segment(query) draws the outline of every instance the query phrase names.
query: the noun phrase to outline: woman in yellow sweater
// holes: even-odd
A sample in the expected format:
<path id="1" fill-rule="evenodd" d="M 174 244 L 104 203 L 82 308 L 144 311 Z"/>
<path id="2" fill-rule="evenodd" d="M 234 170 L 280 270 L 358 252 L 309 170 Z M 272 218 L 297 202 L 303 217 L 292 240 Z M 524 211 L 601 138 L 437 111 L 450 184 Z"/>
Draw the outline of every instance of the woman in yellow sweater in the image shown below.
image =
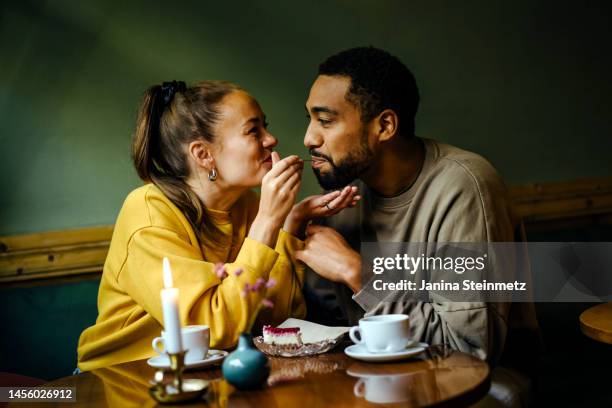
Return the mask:
<path id="1" fill-rule="evenodd" d="M 308 198 L 295 205 L 295 200 L 300 186 L 303 163 L 296 155 L 281 159 L 273 149 L 278 142 L 268 131 L 265 117 L 257 101 L 237 86 L 228 82 L 206 81 L 187 88 L 183 82 L 172 81 L 148 88 L 143 98 L 132 143 L 132 158 L 139 176 L 146 184 L 128 195 L 118 216 L 101 280 L 98 298 L 98 317 L 95 324 L 82 332 L 78 347 L 78 367 L 83 371 L 154 356 L 151 340 L 161 333 L 163 319 L 160 295 L 162 285 L 162 258 L 168 257 L 172 266 L 174 285 L 180 289 L 180 318 L 182 325 L 209 324 L 212 348 L 230 348 L 236 344 L 239 333 L 249 329 L 248 322 L 264 297 L 273 301 L 274 307 L 259 314 L 260 322 L 278 324 L 289 316 L 304 317 L 306 310 L 302 295 L 303 271 L 292 254 L 304 244 L 297 236 L 311 218 L 334 214 L 360 199 L 352 188 Z M 254 284 L 260 278 L 277 282 L 266 291 L 240 296 L 245 283 Z M 215 263 L 223 263 L 230 275 L 222 280 L 215 272 Z M 261 198 L 249 189 L 261 185 Z M 240 274 L 233 274 L 239 268 L 244 271 Z"/>

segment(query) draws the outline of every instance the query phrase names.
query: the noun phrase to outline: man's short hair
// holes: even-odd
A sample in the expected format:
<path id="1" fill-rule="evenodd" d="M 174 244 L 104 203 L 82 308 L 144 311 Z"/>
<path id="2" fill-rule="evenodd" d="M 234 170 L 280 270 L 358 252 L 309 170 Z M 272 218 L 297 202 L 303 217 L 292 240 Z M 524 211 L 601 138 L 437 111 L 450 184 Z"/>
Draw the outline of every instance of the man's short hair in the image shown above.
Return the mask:
<path id="1" fill-rule="evenodd" d="M 319 75 L 336 76 L 348 76 L 351 80 L 351 85 L 345 98 L 360 110 L 362 122 L 367 123 L 386 109 L 391 109 L 398 115 L 400 124 L 399 133 L 407 137 L 412 137 L 414 133 L 414 120 L 419 104 L 419 94 L 415 79 L 412 73 L 398 58 L 383 50 L 371 47 L 357 47 L 340 52 L 327 58 L 319 67 Z"/>

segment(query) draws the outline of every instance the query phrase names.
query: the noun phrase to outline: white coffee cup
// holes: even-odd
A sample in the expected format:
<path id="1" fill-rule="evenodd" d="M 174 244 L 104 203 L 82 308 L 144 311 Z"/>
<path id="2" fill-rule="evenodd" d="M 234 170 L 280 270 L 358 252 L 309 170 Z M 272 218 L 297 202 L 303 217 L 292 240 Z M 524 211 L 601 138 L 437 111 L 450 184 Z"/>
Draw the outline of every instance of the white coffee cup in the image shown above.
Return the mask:
<path id="1" fill-rule="evenodd" d="M 188 362 L 201 361 L 206 357 L 209 349 L 210 338 L 209 327 L 205 325 L 193 325 L 189 326 L 186 326 L 181 329 L 182 341 L 183 350 L 187 350 L 185 357 L 185 361 Z M 152 348 L 160 354 L 165 354 L 164 340 L 165 332 L 162 330 L 162 336 L 154 338 L 152 342 Z"/>
<path id="2" fill-rule="evenodd" d="M 409 317 L 404 314 L 390 314 L 388 315 L 382 315 L 366 317 L 359 320 L 359 326 L 353 326 L 349 332 L 349 336 L 354 343 L 364 345 L 368 352 L 374 353 L 387 352 L 396 352 L 404 349 L 412 342 L 409 336 Z M 359 334 L 359 339 L 356 334 Z"/>

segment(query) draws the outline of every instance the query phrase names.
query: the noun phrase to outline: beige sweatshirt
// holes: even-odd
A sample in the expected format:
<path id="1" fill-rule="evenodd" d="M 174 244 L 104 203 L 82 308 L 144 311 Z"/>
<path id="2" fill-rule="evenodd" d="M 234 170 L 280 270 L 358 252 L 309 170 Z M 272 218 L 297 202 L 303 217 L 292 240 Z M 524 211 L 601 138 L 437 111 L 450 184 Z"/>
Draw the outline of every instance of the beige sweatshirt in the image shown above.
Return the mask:
<path id="1" fill-rule="evenodd" d="M 359 251 L 362 242 L 513 242 L 519 223 L 512 218 L 506 195 L 505 185 L 491 164 L 479 155 L 429 139 L 422 139 L 425 149 L 425 158 L 421 172 L 414 184 L 406 191 L 394 197 L 382 197 L 377 195 L 360 181 L 355 182 L 364 196 L 359 205 L 323 221 L 324 225 L 330 226 L 340 232 L 354 249 Z M 448 302 L 441 303 L 417 301 L 406 296 L 396 303 L 382 302 L 369 309 L 369 314 L 405 313 L 410 315 L 412 335 L 430 344 L 448 343 L 455 349 L 473 354 L 488 361 L 496 361 L 501 353 L 506 335 L 510 303 Z M 354 295 L 345 285 L 335 284 L 335 289 L 338 302 L 350 324 L 354 326 L 365 313 L 360 305 L 371 301 L 367 294 L 360 292 Z M 311 275 L 308 281 L 316 284 L 316 279 Z"/>

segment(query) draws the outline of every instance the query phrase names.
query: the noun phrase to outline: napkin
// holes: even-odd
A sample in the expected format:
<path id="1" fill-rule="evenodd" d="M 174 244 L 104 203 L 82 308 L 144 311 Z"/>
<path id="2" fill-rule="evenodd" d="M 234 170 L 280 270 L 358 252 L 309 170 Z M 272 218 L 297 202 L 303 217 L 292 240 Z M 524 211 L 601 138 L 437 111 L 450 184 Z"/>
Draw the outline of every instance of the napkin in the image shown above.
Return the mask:
<path id="1" fill-rule="evenodd" d="M 336 341 L 349 331 L 350 327 L 333 327 L 322 325 L 307 321 L 293 318 L 289 318 L 277 327 L 282 328 L 299 327 L 301 332 L 302 342 L 305 344 L 318 342 L 327 340 L 330 341 Z"/>

